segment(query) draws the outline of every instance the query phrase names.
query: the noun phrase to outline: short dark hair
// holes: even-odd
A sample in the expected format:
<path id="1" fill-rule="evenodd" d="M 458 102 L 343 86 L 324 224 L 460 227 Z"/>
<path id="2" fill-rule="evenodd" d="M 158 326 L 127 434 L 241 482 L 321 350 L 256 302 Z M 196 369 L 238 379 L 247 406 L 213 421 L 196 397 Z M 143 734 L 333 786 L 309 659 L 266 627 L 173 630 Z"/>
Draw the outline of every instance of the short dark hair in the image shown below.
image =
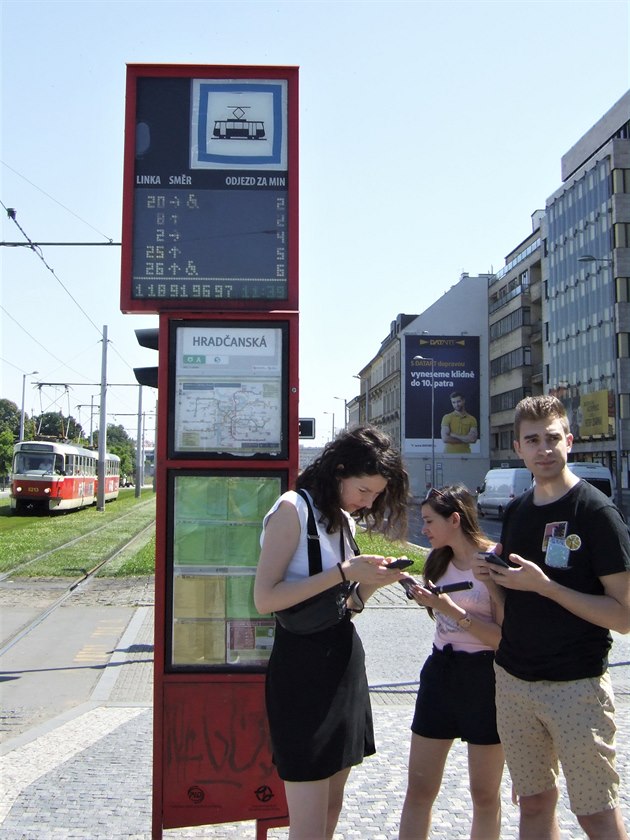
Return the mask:
<path id="1" fill-rule="evenodd" d="M 524 398 L 516 405 L 514 421 L 514 437 L 518 441 L 520 437 L 520 430 L 523 420 L 534 421 L 552 419 L 560 419 L 565 434 L 570 434 L 570 427 L 565 407 L 557 397 L 550 395 L 539 395 Z"/>

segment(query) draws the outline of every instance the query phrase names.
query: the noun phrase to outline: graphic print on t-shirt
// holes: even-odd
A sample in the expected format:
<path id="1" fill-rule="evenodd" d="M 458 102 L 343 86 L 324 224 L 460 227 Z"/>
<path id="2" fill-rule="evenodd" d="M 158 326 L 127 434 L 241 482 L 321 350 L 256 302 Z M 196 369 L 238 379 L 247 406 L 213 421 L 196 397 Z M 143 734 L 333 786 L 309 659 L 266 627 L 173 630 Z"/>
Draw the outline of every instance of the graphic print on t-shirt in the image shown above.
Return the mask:
<path id="1" fill-rule="evenodd" d="M 543 538 L 543 550 L 545 553 L 545 565 L 556 568 L 568 568 L 571 548 L 569 544 L 569 538 L 566 536 L 568 528 L 568 522 L 564 521 L 556 521 L 546 525 Z"/>

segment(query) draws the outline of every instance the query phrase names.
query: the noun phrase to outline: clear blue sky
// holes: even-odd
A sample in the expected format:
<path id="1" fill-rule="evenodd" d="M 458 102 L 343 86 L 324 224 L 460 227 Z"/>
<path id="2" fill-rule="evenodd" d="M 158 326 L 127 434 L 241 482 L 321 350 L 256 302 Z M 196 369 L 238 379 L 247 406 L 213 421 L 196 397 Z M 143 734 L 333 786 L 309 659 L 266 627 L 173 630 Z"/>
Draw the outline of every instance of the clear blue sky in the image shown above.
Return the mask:
<path id="1" fill-rule="evenodd" d="M 356 374 L 375 355 L 397 313 L 420 313 L 457 282 L 462 271 L 477 274 L 500 268 L 507 253 L 531 231 L 530 216 L 560 184 L 560 158 L 630 87 L 628 0 L 378 1 L 205 2 L 116 0 L 73 2 L 2 0 L 1 202 L 15 210 L 23 231 L 34 242 L 121 241 L 125 63 L 275 64 L 300 66 L 300 250 L 301 291 L 300 416 L 317 418 L 318 443 L 330 437 L 333 416 L 341 427 L 344 403 L 358 393 Z M 32 381 L 97 383 L 100 379 L 102 325 L 110 330 L 109 381 L 135 383 L 131 367 L 155 364 L 156 355 L 137 346 L 133 329 L 157 325 L 155 317 L 122 315 L 119 310 L 120 248 L 43 247 L 43 261 L 31 249 L 2 247 L 0 395 L 21 405 L 22 374 L 38 370 Z M 89 427 L 89 402 L 98 389 L 88 384 L 64 390 L 27 386 L 26 409 L 68 411 Z M 135 438 L 137 389 L 111 387 L 108 397 L 109 422 L 122 423 Z M 2 209 L 2 241 L 20 241 L 24 236 Z M 155 393 L 145 389 L 144 410 L 153 411 Z"/>

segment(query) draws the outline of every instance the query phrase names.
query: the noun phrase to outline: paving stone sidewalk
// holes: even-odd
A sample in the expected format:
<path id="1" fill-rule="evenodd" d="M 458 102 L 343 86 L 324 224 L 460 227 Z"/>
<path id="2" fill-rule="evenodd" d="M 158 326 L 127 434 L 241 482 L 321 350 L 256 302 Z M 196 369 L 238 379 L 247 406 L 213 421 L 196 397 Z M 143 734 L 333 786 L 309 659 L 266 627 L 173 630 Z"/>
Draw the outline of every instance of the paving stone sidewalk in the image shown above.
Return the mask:
<path id="1" fill-rule="evenodd" d="M 5 840 L 123 840 L 151 840 L 152 699 L 152 638 L 153 608 L 149 605 L 138 608 L 92 697 L 91 702 L 7 744 L 0 762 L 0 839 Z M 398 822 L 405 790 L 409 733 L 419 669 L 431 645 L 432 624 L 423 612 L 406 601 L 401 591 L 390 587 L 377 595 L 357 622 L 366 649 L 377 740 L 377 754 L 352 771 L 335 840 L 392 840 L 397 837 Z M 458 840 L 469 837 L 470 819 L 466 749 L 457 743 L 449 756 L 442 789 L 435 807 L 431 838 L 435 840 Z M 616 635 L 610 666 L 617 697 L 619 737 L 619 772 L 623 781 L 623 813 L 630 826 L 630 638 Z M 255 837 L 254 823 L 237 823 L 164 831 L 164 837 L 176 840 L 244 840 Z M 509 779 L 505 773 L 503 787 L 503 840 L 517 838 L 518 810 L 511 804 Z M 584 837 L 566 803 L 564 792 L 559 807 L 562 840 L 576 840 Z M 269 840 L 287 840 L 288 829 L 269 829 Z"/>

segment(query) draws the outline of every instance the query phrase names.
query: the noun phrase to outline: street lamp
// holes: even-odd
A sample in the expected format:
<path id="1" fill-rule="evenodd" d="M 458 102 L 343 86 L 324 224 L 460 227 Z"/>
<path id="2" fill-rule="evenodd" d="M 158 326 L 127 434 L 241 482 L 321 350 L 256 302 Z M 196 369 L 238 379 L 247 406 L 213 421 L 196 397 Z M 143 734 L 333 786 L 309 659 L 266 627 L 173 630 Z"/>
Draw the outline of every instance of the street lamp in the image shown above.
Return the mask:
<path id="1" fill-rule="evenodd" d="M 344 398 L 336 397 L 334 397 L 334 399 L 342 401 L 344 404 L 344 429 L 346 429 L 348 424 L 347 402 Z"/>
<path id="2" fill-rule="evenodd" d="M 614 275 L 610 287 L 611 293 L 612 315 L 612 357 L 614 381 L 614 389 L 613 393 L 614 401 L 615 443 L 615 502 L 618 508 L 623 512 L 622 482 L 621 478 L 622 472 L 621 418 L 618 365 L 617 361 L 618 355 L 617 337 L 616 296 Z M 589 263 L 602 263 L 612 268 L 613 259 L 608 257 L 596 257 L 590 254 L 586 254 L 578 257 L 578 262 Z"/>
<path id="3" fill-rule="evenodd" d="M 413 357 L 412 361 L 422 360 L 423 361 L 429 361 L 431 364 L 431 487 L 435 487 L 435 446 L 434 423 L 434 397 L 435 393 L 434 370 L 435 361 L 433 358 L 425 357 L 421 355 L 417 355 Z"/>
<path id="4" fill-rule="evenodd" d="M 21 409 L 20 425 L 19 436 L 19 441 L 22 441 L 24 438 L 25 414 L 25 383 L 27 376 L 34 375 L 40 373 L 35 370 L 31 372 L 23 374 L 22 398 Z"/>
<path id="5" fill-rule="evenodd" d="M 331 436 L 331 440 L 334 440 L 335 436 L 335 416 L 334 412 L 329 412 L 325 411 L 322 413 L 327 414 L 332 416 L 332 425 Z"/>

